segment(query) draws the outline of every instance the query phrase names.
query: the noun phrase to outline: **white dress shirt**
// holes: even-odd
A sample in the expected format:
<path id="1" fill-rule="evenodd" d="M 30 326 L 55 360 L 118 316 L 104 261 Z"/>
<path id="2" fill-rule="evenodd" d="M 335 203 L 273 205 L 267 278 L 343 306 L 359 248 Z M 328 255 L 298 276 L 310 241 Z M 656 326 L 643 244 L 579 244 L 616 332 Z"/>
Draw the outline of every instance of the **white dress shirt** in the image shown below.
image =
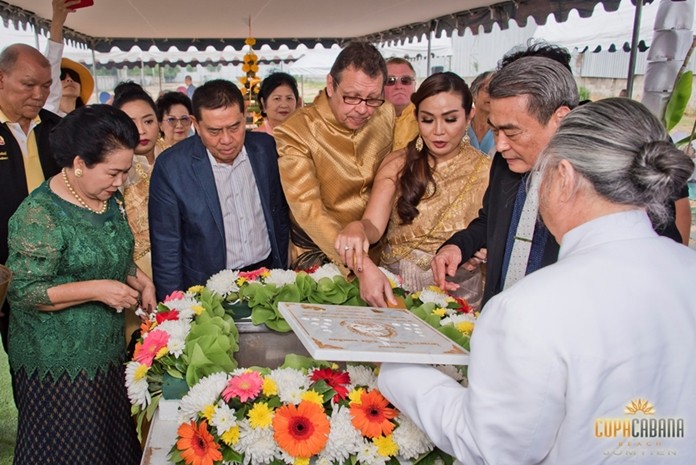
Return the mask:
<path id="1" fill-rule="evenodd" d="M 691 464 L 696 456 L 696 300 L 693 293 L 696 275 L 696 252 L 655 234 L 645 212 L 633 211 L 603 216 L 571 230 L 563 238 L 557 263 L 534 272 L 491 300 L 484 309 L 472 337 L 468 388 L 463 388 L 447 376 L 427 366 L 383 364 L 379 379 L 380 390 L 400 409 L 410 416 L 436 444 L 466 464 L 595 464 L 602 463 Z M 646 437 L 640 430 L 637 437 L 623 437 L 623 431 L 613 432 L 603 419 L 644 420 L 682 419 L 684 437 Z M 635 399 L 645 399 L 655 407 L 652 415 L 624 413 L 626 406 Z"/>
<path id="2" fill-rule="evenodd" d="M 222 212 L 226 245 L 226 263 L 228 269 L 238 269 L 265 259 L 271 254 L 271 247 L 258 189 L 253 171 L 244 146 L 232 164 L 218 163 L 207 149 L 212 168 Z"/>

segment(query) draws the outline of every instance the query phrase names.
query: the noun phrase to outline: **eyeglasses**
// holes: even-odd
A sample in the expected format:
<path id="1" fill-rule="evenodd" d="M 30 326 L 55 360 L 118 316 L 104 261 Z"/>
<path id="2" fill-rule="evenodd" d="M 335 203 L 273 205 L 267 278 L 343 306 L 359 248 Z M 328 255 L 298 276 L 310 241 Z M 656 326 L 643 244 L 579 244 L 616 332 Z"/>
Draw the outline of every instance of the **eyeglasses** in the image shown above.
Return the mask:
<path id="1" fill-rule="evenodd" d="M 189 115 L 185 115 L 178 118 L 174 117 L 163 118 L 163 122 L 165 122 L 172 127 L 176 127 L 177 123 L 181 123 L 182 126 L 188 126 L 192 123 L 192 119 Z"/>
<path id="2" fill-rule="evenodd" d="M 384 99 L 376 98 L 363 98 L 355 96 L 350 96 L 342 95 L 343 102 L 349 105 L 356 106 L 363 102 L 369 107 L 380 107 L 385 101 Z M 340 89 L 340 85 L 336 85 L 336 89 Z M 340 93 L 343 93 L 342 89 Z"/>
<path id="3" fill-rule="evenodd" d="M 415 78 L 414 77 L 403 75 L 405 76 L 388 76 L 385 85 L 388 86 L 393 86 L 397 83 L 397 79 L 402 85 L 406 86 L 410 85 L 415 82 Z"/>

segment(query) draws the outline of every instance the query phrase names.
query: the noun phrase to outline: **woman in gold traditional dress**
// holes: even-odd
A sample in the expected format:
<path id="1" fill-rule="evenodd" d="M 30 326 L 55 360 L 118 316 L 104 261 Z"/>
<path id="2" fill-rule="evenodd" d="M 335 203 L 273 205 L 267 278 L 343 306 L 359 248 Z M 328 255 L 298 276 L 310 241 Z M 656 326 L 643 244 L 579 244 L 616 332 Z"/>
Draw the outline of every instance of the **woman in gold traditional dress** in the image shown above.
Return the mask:
<path id="1" fill-rule="evenodd" d="M 396 303 L 388 280 L 366 254 L 370 244 L 378 242 L 386 230 L 386 246 L 381 257 L 381 264 L 390 271 L 401 276 L 405 288 L 419 290 L 433 283 L 430 262 L 438 247 L 457 230 L 466 227 L 471 220 L 477 216 L 488 181 L 490 162 L 485 155 L 471 146 L 465 136 L 471 119 L 472 95 L 464 81 L 456 74 L 448 72 L 435 74 L 426 79 L 412 97 L 419 127 L 419 135 L 406 148 L 393 152 L 386 157 L 377 173 L 371 195 L 362 220 L 353 222 L 344 228 L 335 241 L 336 250 L 344 261 L 355 273 L 360 281 L 361 297 L 372 305 L 383 306 Z M 466 291 L 463 296 L 474 302 L 480 297 L 481 281 L 480 271 L 472 272 L 461 269 L 455 278 Z"/>

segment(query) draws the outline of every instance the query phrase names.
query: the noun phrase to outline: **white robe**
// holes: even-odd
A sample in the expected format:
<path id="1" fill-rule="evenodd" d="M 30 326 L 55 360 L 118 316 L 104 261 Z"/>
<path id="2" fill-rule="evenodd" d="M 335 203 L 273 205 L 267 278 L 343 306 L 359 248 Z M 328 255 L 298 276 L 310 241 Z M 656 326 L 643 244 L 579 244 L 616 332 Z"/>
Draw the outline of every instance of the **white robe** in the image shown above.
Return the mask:
<path id="1" fill-rule="evenodd" d="M 647 215 L 640 210 L 603 216 L 573 229 L 563 237 L 558 262 L 530 275 L 490 301 L 483 311 L 472 337 L 468 388 L 464 388 L 429 366 L 383 364 L 379 378 L 379 389 L 442 448 L 466 464 L 590 464 L 605 463 L 686 464 L 696 460 L 696 302 L 692 297 L 696 279 L 696 252 L 654 233 Z M 606 437 L 605 423 L 597 419 L 669 418 L 684 420 L 684 438 L 617 437 Z M 654 407 L 654 415 L 624 413 L 625 406 L 637 398 L 648 400 Z"/>

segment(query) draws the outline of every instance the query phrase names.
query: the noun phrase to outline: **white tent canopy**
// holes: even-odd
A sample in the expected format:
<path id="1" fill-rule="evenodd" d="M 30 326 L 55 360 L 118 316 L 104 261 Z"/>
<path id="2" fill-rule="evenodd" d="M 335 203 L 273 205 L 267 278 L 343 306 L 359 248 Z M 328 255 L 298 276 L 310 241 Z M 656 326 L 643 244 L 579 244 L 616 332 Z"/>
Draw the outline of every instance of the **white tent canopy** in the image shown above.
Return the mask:
<path id="1" fill-rule="evenodd" d="M 234 0 L 201 0 L 192 3 L 188 0 L 99 0 L 93 5 L 68 16 L 65 35 L 67 39 L 86 44 L 99 51 L 110 51 L 113 46 L 126 50 L 137 44 L 144 51 L 154 44 L 160 49 L 168 49 L 172 46 L 185 50 L 190 44 L 200 50 L 210 46 L 219 49 L 231 44 L 238 50 L 247 36 L 256 37 L 259 45 L 268 44 L 274 49 L 283 44 L 293 47 L 301 43 L 311 46 L 321 43 L 327 46 L 359 38 L 376 43 L 420 37 L 424 34 L 458 31 L 461 35 L 466 29 L 490 31 L 493 23 L 505 28 L 511 20 L 524 24 L 531 16 L 541 25 L 551 12 L 562 22 L 572 9 L 578 9 L 583 17 L 589 15 L 597 2 L 605 3 L 611 10 L 617 7 L 620 0 L 462 0 L 439 0 L 433 3 L 414 0 L 354 0 L 349 3 L 335 0 L 268 0 L 261 2 Z M 52 11 L 49 0 L 0 0 L 0 15 L 6 20 L 35 25 L 42 31 L 48 29 Z"/>

